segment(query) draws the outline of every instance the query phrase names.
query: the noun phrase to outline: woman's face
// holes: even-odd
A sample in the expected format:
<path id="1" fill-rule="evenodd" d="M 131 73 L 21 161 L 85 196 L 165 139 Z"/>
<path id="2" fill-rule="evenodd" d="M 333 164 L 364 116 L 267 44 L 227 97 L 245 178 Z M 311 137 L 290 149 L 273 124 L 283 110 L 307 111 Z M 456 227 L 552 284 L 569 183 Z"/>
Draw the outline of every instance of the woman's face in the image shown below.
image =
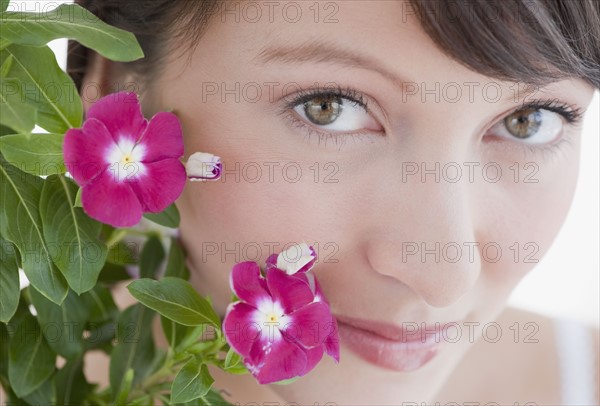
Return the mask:
<path id="1" fill-rule="evenodd" d="M 186 154 L 204 150 L 220 156 L 225 170 L 219 182 L 189 183 L 177 203 L 181 213 L 181 235 L 187 249 L 194 282 L 200 292 L 209 295 L 222 315 L 230 298 L 228 276 L 234 263 L 248 259 L 263 264 L 268 255 L 303 241 L 315 247 L 320 258 L 314 270 L 336 317 L 360 319 L 411 329 L 456 322 L 463 337 L 459 343 L 443 343 L 435 352 L 425 344 L 414 351 L 384 352 L 370 361 L 354 352 L 342 334 L 339 366 L 326 356 L 313 372 L 290 385 L 270 387 L 283 398 L 300 403 L 376 404 L 431 397 L 467 350 L 469 325 L 485 325 L 498 315 L 512 289 L 547 251 L 569 208 L 578 170 L 579 131 L 556 112 L 524 110 L 503 121 L 525 101 L 538 99 L 587 108 L 593 89 L 579 80 L 561 81 L 527 94 L 514 83 L 498 81 L 471 71 L 443 54 L 422 30 L 405 2 L 346 2 L 289 2 L 228 4 L 227 11 L 215 16 L 187 65 L 185 57 L 171 60 L 153 87 L 160 109 L 174 109 L 183 122 Z M 342 89 L 341 99 L 316 93 Z M 357 101 L 368 103 L 367 112 Z"/>

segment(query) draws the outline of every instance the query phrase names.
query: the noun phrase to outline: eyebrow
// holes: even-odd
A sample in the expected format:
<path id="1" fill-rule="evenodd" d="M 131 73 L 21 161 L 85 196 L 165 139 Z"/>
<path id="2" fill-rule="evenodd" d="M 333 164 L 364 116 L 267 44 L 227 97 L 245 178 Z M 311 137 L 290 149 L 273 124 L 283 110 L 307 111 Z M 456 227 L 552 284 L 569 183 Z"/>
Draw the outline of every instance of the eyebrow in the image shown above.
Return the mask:
<path id="1" fill-rule="evenodd" d="M 403 83 L 408 82 L 415 83 L 389 71 L 374 59 L 358 54 L 351 50 L 342 47 L 338 45 L 320 41 L 316 42 L 312 41 L 309 43 L 305 43 L 299 46 L 291 46 L 287 45 L 266 47 L 261 50 L 253 60 L 263 64 L 275 62 L 290 64 L 310 62 L 319 63 L 335 63 L 355 68 L 368 69 L 376 72 L 402 89 Z"/>
<path id="2" fill-rule="evenodd" d="M 323 41 L 310 41 L 297 46 L 286 45 L 272 46 L 264 47 L 252 60 L 256 63 L 265 64 L 275 62 L 286 64 L 292 64 L 312 62 L 315 63 L 332 63 L 355 68 L 371 70 L 376 72 L 389 81 L 403 93 L 407 83 L 420 85 L 420 81 L 410 80 L 400 74 L 391 72 L 375 59 L 360 54 L 336 44 Z M 519 94 L 523 98 L 535 92 L 533 88 L 529 90 L 519 90 Z M 514 92 L 509 92 L 508 96 L 500 100 L 501 102 L 514 100 Z M 546 86 L 542 86 L 537 89 L 540 90 Z"/>

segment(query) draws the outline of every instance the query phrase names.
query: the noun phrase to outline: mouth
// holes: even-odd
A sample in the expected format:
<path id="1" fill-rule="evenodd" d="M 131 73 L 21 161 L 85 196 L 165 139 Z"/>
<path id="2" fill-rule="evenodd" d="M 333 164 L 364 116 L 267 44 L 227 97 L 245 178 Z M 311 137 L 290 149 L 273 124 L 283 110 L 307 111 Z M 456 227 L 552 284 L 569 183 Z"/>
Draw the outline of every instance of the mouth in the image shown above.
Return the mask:
<path id="1" fill-rule="evenodd" d="M 446 329 L 457 323 L 422 323 L 406 322 L 399 326 L 371 320 L 357 319 L 336 315 L 341 343 L 346 345 L 354 353 L 364 360 L 374 365 L 387 369 L 405 372 L 416 371 L 436 356 L 443 342 L 443 336 Z"/>

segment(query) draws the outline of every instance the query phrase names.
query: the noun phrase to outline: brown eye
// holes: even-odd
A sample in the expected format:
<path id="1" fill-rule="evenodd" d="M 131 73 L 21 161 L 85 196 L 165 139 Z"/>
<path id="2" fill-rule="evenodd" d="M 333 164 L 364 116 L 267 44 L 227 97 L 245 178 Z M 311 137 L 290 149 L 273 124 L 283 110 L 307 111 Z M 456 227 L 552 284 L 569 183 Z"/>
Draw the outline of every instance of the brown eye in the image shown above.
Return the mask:
<path id="1" fill-rule="evenodd" d="M 490 131 L 494 135 L 503 137 L 512 141 L 516 141 L 520 143 L 536 145 L 549 144 L 559 139 L 563 131 L 565 121 L 562 114 L 551 111 L 543 108 L 531 107 L 525 107 L 510 114 L 497 122 Z"/>
<path id="2" fill-rule="evenodd" d="M 536 134 L 539 130 L 542 124 L 542 114 L 541 110 L 532 108 L 524 108 L 526 109 L 519 110 L 511 114 L 504 118 L 504 123 L 509 133 L 515 137 L 522 139 L 526 139 Z"/>
<path id="3" fill-rule="evenodd" d="M 319 125 L 325 125 L 333 123 L 339 116 L 343 108 L 341 98 L 334 96 L 318 96 L 304 103 L 304 110 L 307 118 L 313 123 Z"/>
<path id="4" fill-rule="evenodd" d="M 291 116 L 293 120 L 312 130 L 318 128 L 331 134 L 346 133 L 354 133 L 366 130 L 377 132 L 382 132 L 383 128 L 378 122 L 367 110 L 366 103 L 362 102 L 363 96 L 357 91 L 351 89 L 343 92 L 351 93 L 347 96 L 341 91 L 334 91 L 322 93 L 314 91 L 297 97 L 287 105 L 295 114 Z M 303 120 L 297 120 L 294 116 L 298 116 Z"/>

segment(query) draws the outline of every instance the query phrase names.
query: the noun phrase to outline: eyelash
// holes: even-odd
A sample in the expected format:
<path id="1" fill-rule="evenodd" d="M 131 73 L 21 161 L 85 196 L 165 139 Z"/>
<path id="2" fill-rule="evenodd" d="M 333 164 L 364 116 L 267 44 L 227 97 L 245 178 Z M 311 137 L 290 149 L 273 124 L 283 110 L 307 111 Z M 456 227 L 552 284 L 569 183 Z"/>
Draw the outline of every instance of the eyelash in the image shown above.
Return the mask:
<path id="1" fill-rule="evenodd" d="M 573 125 L 579 124 L 583 116 L 581 109 L 568 104 L 557 99 L 547 100 L 539 99 L 535 99 L 531 101 L 525 102 L 519 107 L 512 111 L 511 114 L 520 110 L 529 108 L 534 109 L 543 109 L 557 113 L 563 116 L 567 123 Z"/>
<path id="2" fill-rule="evenodd" d="M 318 135 L 319 146 L 323 140 L 332 140 L 337 144 L 341 142 L 340 148 L 350 136 L 355 141 L 355 136 L 372 135 L 372 132 L 366 131 L 359 131 L 352 133 L 333 133 L 320 130 L 302 120 L 297 117 L 293 110 L 298 105 L 319 97 L 332 97 L 344 99 L 349 101 L 355 105 L 361 106 L 368 113 L 368 102 L 362 93 L 357 90 L 350 87 L 343 88 L 338 86 L 337 88 L 329 90 L 312 89 L 308 90 L 300 90 L 291 101 L 286 103 L 282 112 L 292 125 L 305 130 L 309 139 L 313 135 Z M 543 109 L 560 114 L 565 120 L 568 125 L 575 127 L 579 125 L 583 116 L 583 112 L 580 108 L 570 105 L 557 99 L 546 100 L 542 99 L 535 99 L 533 100 L 524 102 L 518 107 L 507 113 L 504 117 L 524 109 Z M 571 144 L 571 140 L 563 136 L 560 140 L 554 143 L 542 146 L 535 146 L 523 144 L 521 146 L 533 153 L 538 153 L 557 152 L 562 148 Z"/>
<path id="3" fill-rule="evenodd" d="M 583 115 L 582 109 L 556 99 L 547 100 L 541 99 L 532 99 L 534 100 L 524 102 L 518 107 L 509 112 L 502 117 L 504 117 L 524 109 L 544 109 L 561 115 L 569 126 L 575 128 L 580 125 Z M 562 152 L 566 152 L 567 148 L 574 146 L 571 138 L 563 134 L 556 142 L 545 145 L 540 145 L 536 146 L 527 144 L 520 144 L 516 143 L 511 146 L 534 155 L 542 155 L 543 160 L 556 156 Z"/>
<path id="4" fill-rule="evenodd" d="M 318 144 L 331 140 L 341 147 L 350 139 L 354 141 L 360 140 L 362 136 L 372 136 L 372 132 L 366 130 L 358 131 L 351 133 L 333 133 L 317 129 L 303 120 L 296 117 L 296 113 L 292 110 L 299 105 L 316 98 L 325 96 L 339 98 L 346 100 L 365 109 L 365 112 L 369 113 L 368 102 L 362 93 L 357 90 L 350 87 L 343 88 L 339 86 L 330 90 L 312 89 L 299 91 L 292 100 L 287 102 L 280 113 L 295 127 L 305 130 L 308 139 L 315 135 L 318 137 Z"/>

